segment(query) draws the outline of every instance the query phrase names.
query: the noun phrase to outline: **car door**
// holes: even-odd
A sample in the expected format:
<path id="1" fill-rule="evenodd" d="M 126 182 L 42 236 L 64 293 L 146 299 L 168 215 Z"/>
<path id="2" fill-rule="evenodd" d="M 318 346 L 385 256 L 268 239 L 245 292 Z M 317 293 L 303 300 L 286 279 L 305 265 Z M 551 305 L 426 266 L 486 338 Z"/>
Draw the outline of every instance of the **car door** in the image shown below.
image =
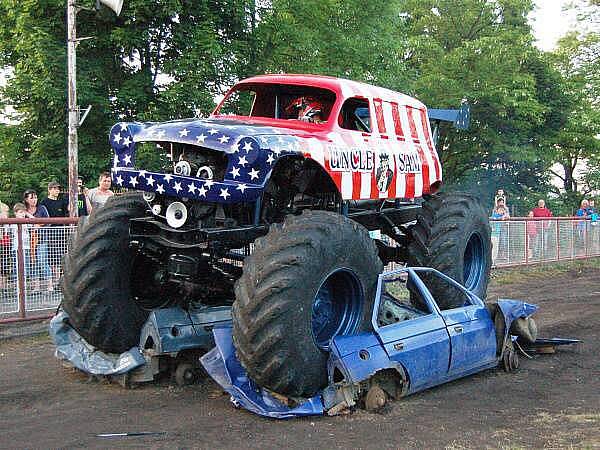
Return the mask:
<path id="1" fill-rule="evenodd" d="M 380 276 L 376 309 L 379 313 L 379 317 L 373 317 L 374 328 L 391 360 L 400 363 L 407 372 L 410 382 L 409 393 L 440 383 L 447 377 L 450 358 L 450 342 L 445 322 L 439 313 L 422 294 L 423 284 L 410 270 L 404 270 Z M 391 313 L 389 318 L 381 318 L 381 310 L 386 308 L 386 304 L 391 298 L 397 311 L 384 310 L 384 314 Z"/>
<path id="2" fill-rule="evenodd" d="M 450 376 L 453 377 L 487 365 L 495 361 L 496 355 L 496 339 L 494 325 L 489 313 L 482 301 L 453 280 L 437 271 L 428 276 L 428 282 L 433 282 L 429 276 L 436 276 L 435 284 L 444 284 L 444 291 L 453 296 L 464 298 L 463 306 L 444 310 L 440 308 L 441 314 L 449 334 L 451 349 Z"/>

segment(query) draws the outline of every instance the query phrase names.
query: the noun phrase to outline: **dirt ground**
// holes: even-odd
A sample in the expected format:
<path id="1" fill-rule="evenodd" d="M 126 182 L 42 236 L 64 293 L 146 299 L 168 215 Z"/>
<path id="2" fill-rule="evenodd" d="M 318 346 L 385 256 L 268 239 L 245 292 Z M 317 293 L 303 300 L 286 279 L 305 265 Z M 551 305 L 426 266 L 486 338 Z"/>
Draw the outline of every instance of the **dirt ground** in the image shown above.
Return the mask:
<path id="1" fill-rule="evenodd" d="M 548 267 L 496 272 L 489 296 L 522 299 L 540 305 L 541 309 L 536 316 L 542 337 L 574 337 L 584 340 L 583 344 L 561 350 L 554 355 L 541 355 L 529 360 L 521 359 L 521 369 L 515 375 L 494 369 L 393 402 L 380 413 L 354 412 L 349 415 L 278 421 L 264 419 L 234 408 L 213 382 L 206 380 L 197 385 L 180 388 L 165 381 L 127 390 L 117 385 L 87 380 L 84 376 L 63 368 L 53 355 L 53 348 L 47 336 L 0 341 L 0 448 L 150 447 L 155 448 L 378 448 L 600 448 L 600 263 L 575 264 L 568 267 Z M 138 431 L 164 432 L 160 435 L 122 438 L 99 438 L 96 434 Z"/>

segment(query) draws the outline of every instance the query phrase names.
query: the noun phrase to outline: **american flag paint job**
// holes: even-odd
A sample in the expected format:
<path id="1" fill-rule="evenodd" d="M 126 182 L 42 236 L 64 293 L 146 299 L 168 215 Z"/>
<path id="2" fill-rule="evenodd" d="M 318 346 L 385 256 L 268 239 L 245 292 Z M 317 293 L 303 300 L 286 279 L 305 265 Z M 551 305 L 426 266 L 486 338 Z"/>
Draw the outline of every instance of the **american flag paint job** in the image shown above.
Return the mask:
<path id="1" fill-rule="evenodd" d="M 432 184 L 441 180 L 442 176 L 439 158 L 433 144 L 426 108 L 422 103 L 403 94 L 357 82 L 329 77 L 302 75 L 266 75 L 243 80 L 238 86 L 249 83 L 291 84 L 327 88 L 336 94 L 336 100 L 327 123 L 321 124 L 306 123 L 295 120 L 286 120 L 218 115 L 219 106 L 210 118 L 173 121 L 162 123 L 117 123 L 110 131 L 110 143 L 115 152 L 112 171 L 114 183 L 118 186 L 217 203 L 234 203 L 255 201 L 261 194 L 278 160 L 293 155 L 312 159 L 325 169 L 336 185 L 344 199 L 373 199 L 416 198 L 428 193 Z M 208 180 L 194 177 L 150 172 L 135 167 L 135 149 L 137 143 L 149 141 L 190 144 L 222 152 L 227 155 L 228 165 L 223 179 Z M 369 101 L 372 121 L 370 133 L 340 128 L 337 118 L 344 101 L 353 97 Z"/>

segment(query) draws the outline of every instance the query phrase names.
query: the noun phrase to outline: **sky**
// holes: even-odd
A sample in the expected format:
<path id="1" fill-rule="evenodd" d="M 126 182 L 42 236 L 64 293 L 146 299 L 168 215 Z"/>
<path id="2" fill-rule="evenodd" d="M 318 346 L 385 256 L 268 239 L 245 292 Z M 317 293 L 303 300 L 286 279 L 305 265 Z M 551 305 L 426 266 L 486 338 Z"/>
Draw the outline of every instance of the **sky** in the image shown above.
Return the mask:
<path id="1" fill-rule="evenodd" d="M 557 40 L 569 31 L 574 28 L 576 20 L 574 12 L 563 12 L 561 9 L 573 0 L 535 0 L 536 10 L 531 14 L 530 19 L 537 46 L 544 51 L 550 51 L 555 47 Z"/>

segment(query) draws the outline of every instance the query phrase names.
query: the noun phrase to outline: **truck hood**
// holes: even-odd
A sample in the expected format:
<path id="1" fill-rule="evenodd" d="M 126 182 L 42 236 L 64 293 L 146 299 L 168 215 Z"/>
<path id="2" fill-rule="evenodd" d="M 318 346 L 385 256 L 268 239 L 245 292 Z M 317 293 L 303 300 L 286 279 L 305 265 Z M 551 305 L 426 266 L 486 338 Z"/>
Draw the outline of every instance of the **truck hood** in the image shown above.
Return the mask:
<path id="1" fill-rule="evenodd" d="M 278 158 L 290 155 L 304 154 L 307 150 L 309 140 L 300 136 L 301 130 L 275 127 L 226 119 L 189 119 L 159 123 L 118 123 L 112 127 L 110 134 L 110 143 L 114 151 L 112 174 L 113 181 L 117 186 L 158 193 L 165 196 L 180 197 L 184 195 L 189 198 L 216 203 L 254 202 L 262 194 L 262 190 L 269 178 L 273 166 Z M 228 156 L 224 178 L 205 181 L 202 189 L 197 185 L 201 180 L 195 177 L 146 171 L 136 167 L 136 144 L 143 142 L 163 142 L 188 144 L 224 153 Z"/>
<path id="2" fill-rule="evenodd" d="M 238 150 L 239 141 L 244 137 L 258 137 L 262 148 L 271 148 L 273 143 L 282 143 L 283 136 L 299 136 L 301 131 L 290 128 L 282 128 L 225 119 L 186 119 L 157 123 L 123 122 L 115 124 L 110 131 L 110 144 L 117 154 L 125 152 L 131 152 L 136 142 L 171 142 L 197 145 L 214 150 L 232 153 Z"/>

